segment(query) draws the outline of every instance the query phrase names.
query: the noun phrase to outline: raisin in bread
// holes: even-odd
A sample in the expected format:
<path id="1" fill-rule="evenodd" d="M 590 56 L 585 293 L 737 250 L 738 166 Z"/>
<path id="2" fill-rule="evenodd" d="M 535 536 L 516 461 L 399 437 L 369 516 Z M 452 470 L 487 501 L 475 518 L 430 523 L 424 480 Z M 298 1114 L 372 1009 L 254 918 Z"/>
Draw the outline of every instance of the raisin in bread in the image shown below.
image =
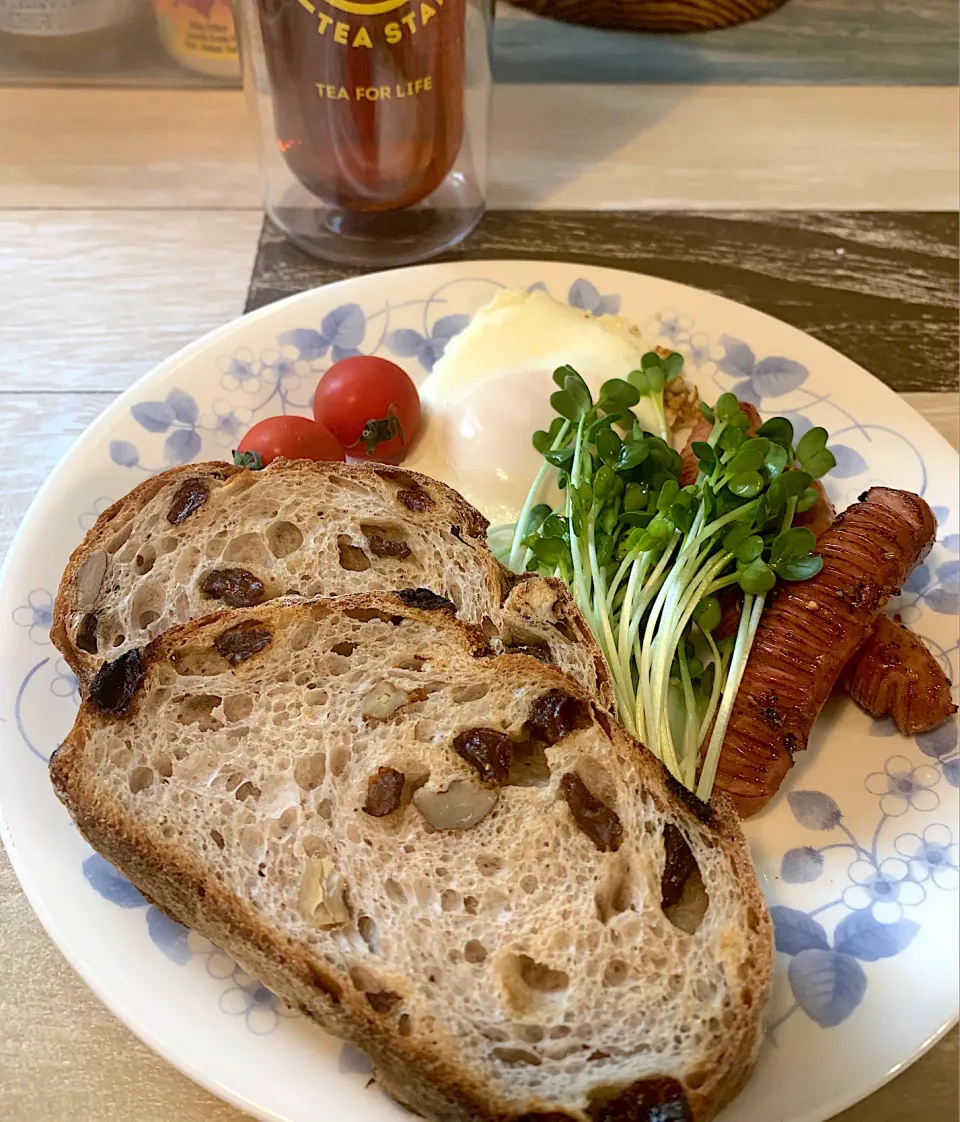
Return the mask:
<path id="1" fill-rule="evenodd" d="M 279 460 L 257 473 L 218 462 L 175 468 L 148 479 L 104 512 L 69 560 L 56 598 L 52 639 L 85 688 L 100 665 L 144 644 L 170 627 L 227 607 L 252 606 L 282 595 L 325 596 L 419 586 L 452 601 L 462 619 L 483 625 L 496 645 L 520 649 L 555 664 L 593 691 L 608 709 L 614 704 L 609 672 L 588 627 L 561 581 L 514 577 L 486 549 L 487 521 L 456 492 L 436 480 L 397 467 Z"/>
<path id="2" fill-rule="evenodd" d="M 276 602 L 220 614 L 169 631 L 141 652 L 132 649 L 97 673 L 72 732 L 51 762 L 52 782 L 86 838 L 162 910 L 210 939 L 282 998 L 369 1053 L 383 1089 L 422 1116 L 447 1122 L 630 1122 L 709 1120 L 742 1087 L 760 1048 L 772 960 L 771 927 L 737 817 L 723 798 L 709 808 L 672 783 L 659 763 L 609 718 L 588 692 L 554 668 L 523 654 L 493 655 L 481 630 L 456 620 L 452 607 L 425 611 L 409 596 L 380 593 L 329 600 Z"/>

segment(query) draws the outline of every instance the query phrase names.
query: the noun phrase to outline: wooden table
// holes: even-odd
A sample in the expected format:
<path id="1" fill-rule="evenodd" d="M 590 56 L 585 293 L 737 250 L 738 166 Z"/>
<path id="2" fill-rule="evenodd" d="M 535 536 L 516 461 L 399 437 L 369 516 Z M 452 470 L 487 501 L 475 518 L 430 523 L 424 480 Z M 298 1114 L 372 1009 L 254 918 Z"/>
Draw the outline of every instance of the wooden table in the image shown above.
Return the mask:
<path id="1" fill-rule="evenodd" d="M 522 213 L 491 215 L 467 251 L 618 261 L 755 302 L 819 335 L 878 372 L 957 446 L 956 339 L 956 226 L 947 213 L 957 208 L 957 90 L 926 85 L 915 70 L 890 80 L 919 83 L 891 87 L 874 71 L 871 86 L 696 85 L 620 86 L 547 84 L 499 87 L 495 117 L 492 205 Z M 33 90 L 0 91 L 0 500 L 0 554 L 5 550 L 35 491 L 76 436 L 121 391 L 171 352 L 243 310 L 261 229 L 252 151 L 239 94 L 229 92 Z M 0 854 L 0 1117 L 10 1122 L 235 1122 L 241 1117 L 155 1057 L 100 1005 L 45 937 Z M 953 1122 L 957 1117 L 957 1036 L 955 1031 L 892 1084 L 842 1116 L 843 1122 Z M 290 283 L 291 259 L 275 252 L 265 259 L 252 299 L 264 301 Z M 671 213 L 612 217 L 605 225 L 584 211 L 642 208 Z M 676 211 L 715 211 L 682 221 Z M 536 42 L 557 44 L 550 27 Z"/>

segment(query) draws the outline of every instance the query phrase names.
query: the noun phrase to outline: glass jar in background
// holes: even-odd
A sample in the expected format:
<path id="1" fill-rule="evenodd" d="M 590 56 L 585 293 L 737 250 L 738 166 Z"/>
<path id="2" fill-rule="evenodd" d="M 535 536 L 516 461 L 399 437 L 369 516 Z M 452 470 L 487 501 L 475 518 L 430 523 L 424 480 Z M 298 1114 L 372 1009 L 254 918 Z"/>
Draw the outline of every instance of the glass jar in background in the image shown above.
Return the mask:
<path id="1" fill-rule="evenodd" d="M 152 0 L 160 37 L 169 55 L 187 69 L 209 76 L 222 79 L 239 78 L 240 64 L 231 0 Z"/>
<path id="2" fill-rule="evenodd" d="M 419 261 L 457 243 L 474 228 L 484 211 L 486 192 L 487 139 L 491 93 L 490 46 L 494 0 L 239 0 L 244 82 L 261 135 L 261 177 L 265 209 L 272 220 L 291 240 L 315 256 L 342 264 L 382 267 Z"/>
<path id="3" fill-rule="evenodd" d="M 0 0 L 0 38 L 34 61 L 50 66 L 66 66 L 85 63 L 108 55 L 118 47 L 128 35 L 137 19 L 146 10 L 144 0 Z"/>

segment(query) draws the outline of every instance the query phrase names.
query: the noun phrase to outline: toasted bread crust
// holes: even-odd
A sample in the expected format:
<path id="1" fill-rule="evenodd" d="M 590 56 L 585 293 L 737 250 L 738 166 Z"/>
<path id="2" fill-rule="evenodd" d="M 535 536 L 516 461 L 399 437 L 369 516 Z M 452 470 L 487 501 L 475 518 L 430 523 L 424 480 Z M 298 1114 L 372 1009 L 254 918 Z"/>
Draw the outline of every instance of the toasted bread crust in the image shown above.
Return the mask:
<path id="1" fill-rule="evenodd" d="M 434 541 L 436 554 L 447 558 L 451 576 L 469 585 L 471 598 L 460 614 L 478 623 L 482 615 L 509 632 L 532 628 L 561 667 L 595 692 L 605 708 L 613 708 L 613 693 L 608 669 L 567 588 L 560 582 L 551 582 L 552 606 L 538 617 L 525 590 L 547 584 L 539 578 L 519 577 L 505 569 L 486 548 L 487 520 L 450 487 L 417 472 L 381 464 L 348 464 L 277 460 L 257 473 L 220 462 L 184 465 L 149 478 L 104 512 L 69 559 L 56 597 L 51 638 L 86 690 L 100 663 L 152 638 L 168 624 L 163 616 L 140 633 L 135 617 L 119 623 L 121 645 L 110 648 L 94 641 L 94 650 L 80 648 L 84 619 L 112 609 L 103 605 L 121 585 L 126 591 L 124 613 L 131 615 L 138 589 L 153 583 L 162 563 L 145 578 L 130 570 L 134 552 L 123 535 L 148 535 L 148 549 L 158 540 L 157 530 L 178 488 L 198 479 L 211 489 L 207 511 L 186 516 L 182 525 L 164 527 L 176 536 L 174 558 L 208 542 L 216 527 L 206 515 L 215 508 L 224 519 L 233 510 L 250 509 L 239 529 L 261 538 L 270 520 L 255 504 L 261 491 L 281 481 L 288 496 L 310 493 L 311 489 L 366 488 L 368 514 L 380 514 L 417 532 L 421 539 Z M 268 581 L 267 598 L 286 592 L 316 595 L 310 588 L 322 576 L 324 596 L 361 590 L 335 562 L 312 557 L 297 572 L 273 562 L 272 575 L 254 574 Z M 161 580 L 167 592 L 166 604 L 187 593 L 188 609 L 180 608 L 170 616 L 174 623 L 204 615 L 220 606 L 213 600 L 196 602 L 195 586 L 203 568 L 225 563 L 199 556 L 186 577 L 169 566 Z M 400 587 L 424 580 L 437 593 L 448 596 L 447 577 L 435 561 L 427 570 L 386 561 L 381 573 L 376 558 L 365 586 L 371 590 Z M 84 566 L 99 559 L 105 572 L 91 601 L 83 601 Z M 472 579 L 456 576 L 456 565 L 473 567 Z M 220 500 L 216 488 L 229 485 L 231 497 Z M 375 511 L 370 506 L 370 495 L 379 495 Z"/>
<path id="2" fill-rule="evenodd" d="M 424 1115 L 453 1122 L 509 1122 L 529 1113 L 561 1109 L 555 1101 L 515 1103 L 480 1081 L 455 1052 L 428 1046 L 388 1030 L 355 990 L 303 944 L 263 918 L 249 900 L 225 888 L 195 851 L 141 824 L 106 791 L 88 751 L 97 731 L 118 721 L 130 723 L 151 703 L 151 693 L 174 652 L 210 642 L 227 627 L 254 619 L 278 630 L 323 613 L 343 613 L 353 609 L 376 610 L 433 625 L 441 615 L 443 626 L 472 657 L 483 659 L 493 677 L 522 675 L 546 689 L 559 689 L 591 705 L 594 698 L 557 670 L 521 653 L 491 657 L 482 630 L 455 619 L 451 611 L 430 612 L 410 607 L 393 594 L 372 594 L 328 600 L 277 600 L 258 607 L 220 613 L 166 632 L 143 651 L 144 683 L 121 718 L 102 713 L 90 699 L 83 701 L 74 729 L 50 762 L 53 785 L 86 839 L 134 883 L 161 910 L 210 939 L 277 994 L 338 1036 L 353 1041 L 372 1057 L 378 1082 L 397 1100 Z M 772 928 L 736 814 L 727 800 L 717 798 L 707 823 L 673 794 L 662 765 L 605 716 L 601 721 L 626 769 L 635 768 L 638 783 L 685 831 L 725 857 L 747 927 L 750 1001 L 732 1011 L 732 1024 L 717 1055 L 694 1074 L 687 1091 L 693 1117 L 699 1122 L 712 1118 L 735 1095 L 748 1077 L 762 1040 L 763 1011 L 771 979 Z M 572 1122 L 590 1122 L 585 1110 L 564 1106 Z M 233 672 L 242 680 L 244 666 Z"/>

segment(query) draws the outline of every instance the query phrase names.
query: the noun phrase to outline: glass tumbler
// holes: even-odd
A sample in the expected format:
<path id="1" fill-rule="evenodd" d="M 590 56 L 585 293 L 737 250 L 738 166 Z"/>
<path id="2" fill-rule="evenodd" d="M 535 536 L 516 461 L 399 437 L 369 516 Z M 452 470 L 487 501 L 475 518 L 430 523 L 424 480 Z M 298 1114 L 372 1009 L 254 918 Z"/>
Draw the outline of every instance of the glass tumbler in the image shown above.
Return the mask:
<path id="1" fill-rule="evenodd" d="M 260 135 L 261 186 L 267 215 L 292 241 L 310 253 L 331 262 L 364 267 L 384 267 L 420 261 L 461 241 L 480 220 L 485 206 L 491 85 L 490 58 L 493 0 L 238 0 L 244 85 Z"/>

